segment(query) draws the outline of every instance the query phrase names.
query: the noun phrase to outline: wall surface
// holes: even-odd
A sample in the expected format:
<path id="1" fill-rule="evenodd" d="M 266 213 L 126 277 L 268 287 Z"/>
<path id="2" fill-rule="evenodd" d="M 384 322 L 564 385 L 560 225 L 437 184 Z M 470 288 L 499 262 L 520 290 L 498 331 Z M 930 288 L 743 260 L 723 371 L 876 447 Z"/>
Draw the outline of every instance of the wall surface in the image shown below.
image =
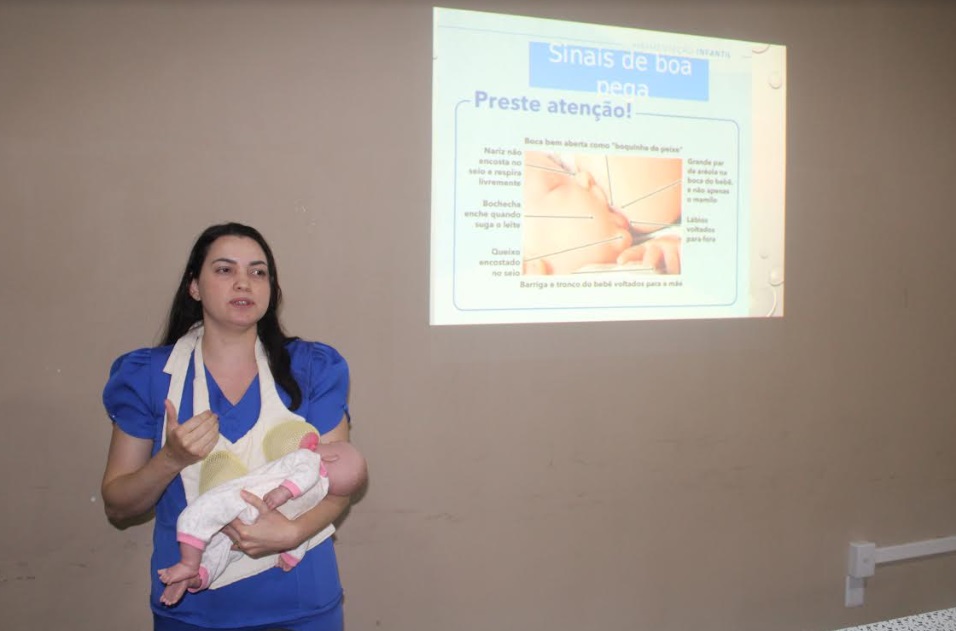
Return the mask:
<path id="1" fill-rule="evenodd" d="M 210 223 L 231 219 L 256 224 L 277 250 L 289 331 L 335 345 L 351 361 L 353 439 L 371 460 L 371 486 L 342 523 L 338 539 L 348 630 L 605 630 L 824 631 L 956 605 L 956 557 L 882 566 L 868 584 L 865 607 L 843 608 L 847 542 L 863 538 L 885 545 L 956 534 L 953 391 L 956 378 L 956 332 L 950 282 L 956 272 L 953 200 L 956 6 L 945 2 L 590 1 L 483 0 L 455 6 L 784 44 L 789 46 L 787 312 L 783 319 L 429 328 L 428 323 L 431 6 L 423 1 L 122 2 L 0 2 L 0 231 L 3 355 L 0 364 L 2 540 L 0 547 L 0 609 L 11 629 L 146 629 L 149 525 L 117 531 L 103 517 L 99 488 L 110 428 L 99 398 L 110 363 L 119 353 L 156 342 L 175 283 L 195 234 Z"/>

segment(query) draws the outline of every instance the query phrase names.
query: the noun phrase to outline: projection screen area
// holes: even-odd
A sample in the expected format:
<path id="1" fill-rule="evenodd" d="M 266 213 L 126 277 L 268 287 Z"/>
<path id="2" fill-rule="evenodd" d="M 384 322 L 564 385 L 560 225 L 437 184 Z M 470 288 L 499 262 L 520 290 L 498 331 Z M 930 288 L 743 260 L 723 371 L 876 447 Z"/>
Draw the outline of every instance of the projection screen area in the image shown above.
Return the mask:
<path id="1" fill-rule="evenodd" d="M 434 12 L 432 191 L 430 323 L 434 325 L 751 317 L 783 316 L 786 106 L 786 50 L 784 46 L 516 16 L 436 8 Z"/>

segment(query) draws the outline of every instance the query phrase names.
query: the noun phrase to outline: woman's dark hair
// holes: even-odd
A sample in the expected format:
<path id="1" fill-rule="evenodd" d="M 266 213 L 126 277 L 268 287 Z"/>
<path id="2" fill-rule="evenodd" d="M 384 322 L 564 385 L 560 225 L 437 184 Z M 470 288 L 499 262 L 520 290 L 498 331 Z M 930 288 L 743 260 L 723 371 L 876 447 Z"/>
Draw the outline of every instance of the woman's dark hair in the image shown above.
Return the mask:
<path id="1" fill-rule="evenodd" d="M 270 289 L 270 304 L 257 325 L 257 333 L 264 347 L 274 379 L 291 397 L 291 409 L 296 410 L 302 402 L 302 392 L 291 372 L 291 360 L 285 344 L 295 338 L 287 336 L 283 330 L 278 315 L 282 297 L 273 253 L 265 239 L 256 229 L 242 224 L 230 222 L 211 226 L 201 233 L 192 248 L 178 288 L 173 299 L 162 341 L 163 346 L 173 344 L 197 322 L 203 320 L 202 304 L 191 297 L 189 291 L 191 282 L 198 277 L 211 245 L 220 237 L 233 236 L 249 238 L 257 242 L 265 254 L 268 266 Z"/>

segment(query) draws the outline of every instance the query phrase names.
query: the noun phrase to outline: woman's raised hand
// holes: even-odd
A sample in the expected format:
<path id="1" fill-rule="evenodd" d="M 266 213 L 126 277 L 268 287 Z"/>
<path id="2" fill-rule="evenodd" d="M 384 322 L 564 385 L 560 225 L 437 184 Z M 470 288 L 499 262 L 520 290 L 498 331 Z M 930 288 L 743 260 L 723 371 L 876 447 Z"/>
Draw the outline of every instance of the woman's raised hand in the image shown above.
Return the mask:
<path id="1" fill-rule="evenodd" d="M 178 417 L 176 408 L 170 400 L 165 399 L 166 417 L 166 441 L 163 448 L 168 458 L 175 462 L 180 469 L 184 468 L 205 458 L 213 449 L 218 441 L 219 433 L 218 416 L 209 410 L 204 411 L 194 416 L 182 424 L 178 424 Z"/>

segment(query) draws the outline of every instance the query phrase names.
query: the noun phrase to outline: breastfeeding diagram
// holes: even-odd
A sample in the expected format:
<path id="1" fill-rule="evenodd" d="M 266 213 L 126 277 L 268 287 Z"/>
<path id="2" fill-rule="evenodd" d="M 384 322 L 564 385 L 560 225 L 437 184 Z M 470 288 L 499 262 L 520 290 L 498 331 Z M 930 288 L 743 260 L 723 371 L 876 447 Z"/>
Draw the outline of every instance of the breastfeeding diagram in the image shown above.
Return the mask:
<path id="1" fill-rule="evenodd" d="M 434 17 L 433 143 L 430 322 L 434 325 L 783 316 L 783 286 L 785 111 L 785 49 L 780 46 L 437 8 Z"/>
<path id="2" fill-rule="evenodd" d="M 522 241 L 522 273 L 530 275 L 592 274 L 606 272 L 649 272 L 675 275 L 680 273 L 682 160 L 676 159 L 652 158 L 599 154 L 549 153 L 534 151 L 525 153 L 524 167 Z"/>

